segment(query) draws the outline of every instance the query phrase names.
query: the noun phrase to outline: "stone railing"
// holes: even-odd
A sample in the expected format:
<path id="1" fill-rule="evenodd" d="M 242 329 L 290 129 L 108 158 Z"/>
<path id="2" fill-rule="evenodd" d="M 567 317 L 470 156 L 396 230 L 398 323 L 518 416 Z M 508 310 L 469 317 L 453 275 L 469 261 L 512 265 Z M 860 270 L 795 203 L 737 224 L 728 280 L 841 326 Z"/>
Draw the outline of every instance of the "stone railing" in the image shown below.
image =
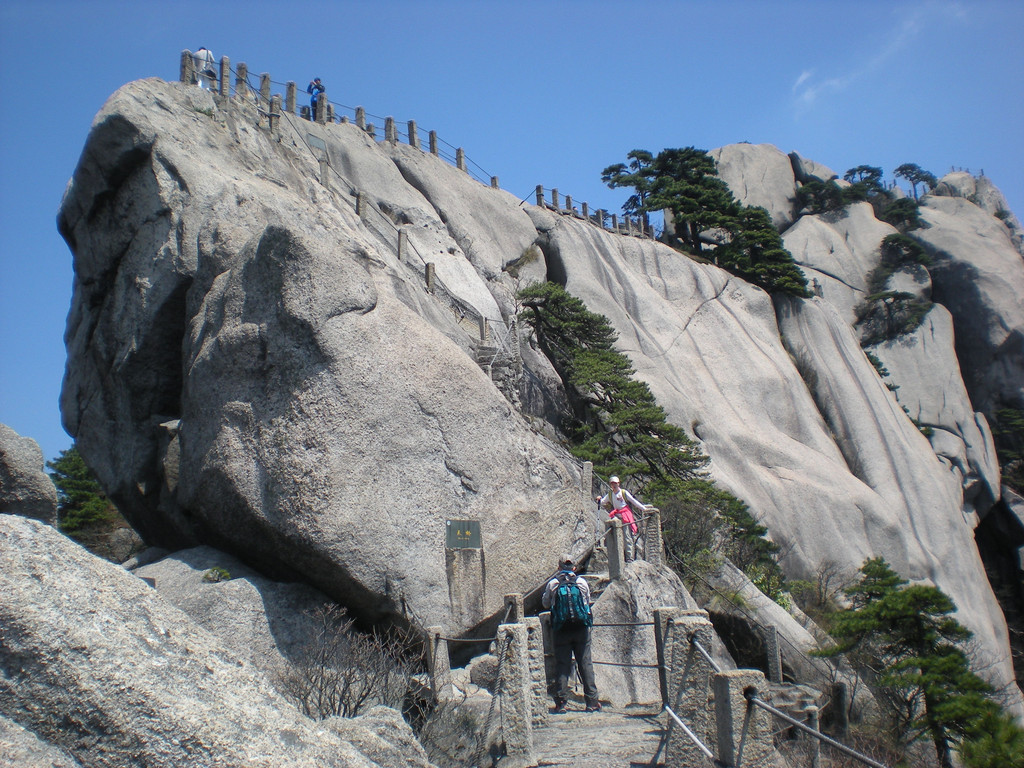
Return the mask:
<path id="1" fill-rule="evenodd" d="M 232 69 L 229 57 L 221 57 L 211 76 L 196 72 L 196 63 L 192 52 L 186 49 L 180 54 L 179 80 L 184 83 L 204 85 L 219 96 L 241 98 L 253 101 L 273 133 L 277 130 L 282 114 L 296 114 L 318 123 L 353 123 L 376 139 L 378 126 L 367 120 L 367 113 L 361 105 L 354 108 L 352 120 L 346 115 L 336 115 L 336 106 L 326 98 L 326 90 L 318 100 L 316 113 L 312 115 L 310 106 L 298 106 L 298 86 L 293 80 L 285 83 L 285 96 L 270 93 L 274 84 L 269 73 L 260 73 L 258 89 L 250 86 L 248 66 L 242 61 Z M 536 191 L 536 205 L 592 223 L 605 231 L 631 237 L 653 238 L 653 230 L 642 218 L 610 214 L 602 209 L 590 212 L 588 203 L 582 202 L 582 213 L 574 207 L 572 197 L 565 195 L 563 208 L 557 189 L 551 189 L 551 204 L 544 201 L 544 188 L 538 184 Z M 493 188 L 500 188 L 498 176 L 490 176 L 488 180 L 470 172 L 465 151 L 460 147 L 452 147 L 454 155 L 442 152 L 436 131 L 428 131 L 425 150 L 416 120 L 407 120 L 405 132 L 401 131 L 393 117 L 384 117 L 384 141 L 396 144 L 403 138 L 410 145 L 446 160 L 482 183 L 488 183 Z M 231 74 L 235 76 L 233 93 L 231 89 Z"/>

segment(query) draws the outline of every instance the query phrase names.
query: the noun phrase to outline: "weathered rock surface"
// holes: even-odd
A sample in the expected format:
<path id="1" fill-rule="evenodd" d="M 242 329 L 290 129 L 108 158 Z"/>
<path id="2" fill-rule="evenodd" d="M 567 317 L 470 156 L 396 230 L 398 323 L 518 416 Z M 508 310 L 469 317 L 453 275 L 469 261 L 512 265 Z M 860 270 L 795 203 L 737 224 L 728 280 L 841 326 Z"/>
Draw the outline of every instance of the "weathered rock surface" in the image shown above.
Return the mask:
<path id="1" fill-rule="evenodd" d="M 62 750 L 41 740 L 34 734 L 8 718 L 0 714 L 0 760 L 4 761 L 3 764 L 12 768 L 81 768 L 81 764 Z"/>
<path id="2" fill-rule="evenodd" d="M 588 493 L 579 493 L 579 468 L 523 418 L 473 361 L 481 317 L 514 347 L 508 321 L 516 282 L 506 270 L 535 245 L 544 256 L 529 264 L 525 279 L 553 278 L 611 321 L 623 350 L 674 421 L 698 439 L 711 458 L 711 475 L 748 504 L 786 553 L 789 576 L 809 577 L 826 562 L 858 567 L 867 556 L 882 555 L 908 578 L 931 580 L 952 596 L 991 660 L 994 683 L 1011 682 L 1005 630 L 971 537 L 961 482 L 985 471 L 941 463 L 867 362 L 847 321 L 887 228 L 858 205 L 826 222 L 796 224 L 811 229 L 797 258 L 822 276 L 825 300 L 772 302 L 760 289 L 657 243 L 613 234 L 583 221 L 519 202 L 407 147 L 373 142 L 354 125 L 315 126 L 284 115 L 279 135 L 269 135 L 253 108 L 195 89 L 149 79 L 122 88 L 99 113 L 61 211 L 61 229 L 76 257 L 76 287 L 68 329 L 70 365 L 62 397 L 65 422 L 106 487 L 150 542 L 174 546 L 210 543 L 266 568 L 296 574 L 372 618 L 389 613 L 460 630 L 497 610 L 508 591 L 531 592 L 554 552 L 578 549 L 590 536 Z M 722 175 L 744 203 L 766 205 L 780 228 L 794 220 L 796 180 L 790 158 L 773 148 L 738 145 L 717 151 Z M 449 518 L 481 520 L 484 556 L 472 590 L 484 596 L 477 612 L 456 605 L 445 562 L 444 522 Z M 984 335 L 990 352 L 975 359 L 978 384 L 1005 390 L 1012 372 L 993 351 L 999 343 L 994 320 Z M 531 402 L 551 414 L 559 396 L 539 355 L 525 353 Z M 995 281 L 975 301 L 1000 317 L 1018 277 Z M 325 178 L 301 137 L 307 131 L 324 141 L 331 164 Z M 1007 309 L 1003 342 L 1022 329 L 1018 307 Z M 441 278 L 432 295 L 422 288 L 428 262 Z M 948 229 L 933 198 L 933 240 Z M 369 203 L 363 219 L 352 211 L 355 190 Z M 398 258 L 396 225 L 403 228 L 411 246 Z M 950 307 L 963 346 L 959 310 Z"/>
<path id="3" fill-rule="evenodd" d="M 783 231 L 793 223 L 797 212 L 797 187 L 793 164 L 789 157 L 772 144 L 730 144 L 708 152 L 716 161 L 719 177 L 726 182 L 737 199 L 745 205 L 766 208 L 777 230 Z"/>
<path id="4" fill-rule="evenodd" d="M 955 328 L 957 357 L 975 408 L 989 414 L 1002 407 L 1024 407 L 1024 288 L 1024 261 L 1012 242 L 1009 231 L 1001 221 L 964 198 L 929 195 L 922 200 L 921 217 L 926 226 L 912 233 L 925 247 L 932 261 L 929 268 L 933 283 L 932 298 L 951 312 Z"/>
<path id="5" fill-rule="evenodd" d="M 7 425 L 0 424 L 0 514 L 15 514 L 38 519 L 47 522 L 55 522 L 58 499 L 55 486 L 44 470 L 45 462 L 41 449 L 34 440 L 19 435 Z"/>
<path id="6" fill-rule="evenodd" d="M 6 598 L 0 603 L 0 713 L 89 766 L 267 766 L 324 766 L 429 765 L 401 718 L 386 717 L 387 728 L 382 730 L 379 712 L 339 728 L 310 722 L 273 691 L 265 677 L 247 662 L 224 648 L 223 643 L 158 596 L 145 582 L 116 565 L 102 561 L 46 526 L 20 517 L 0 516 L 0 586 Z M 393 758 L 395 748 L 403 751 L 406 763 Z"/>
<path id="7" fill-rule="evenodd" d="M 233 557 L 206 546 L 173 553 L 155 563 L 139 567 L 133 571 L 138 577 L 151 580 L 160 597 L 184 612 L 197 624 L 219 638 L 225 648 L 265 672 L 272 679 L 287 663 L 294 663 L 315 630 L 312 613 L 330 601 L 325 595 L 303 584 L 280 583 L 264 577 Z M 229 577 L 221 581 L 208 581 L 204 575 L 214 568 L 227 570 Z"/>
<path id="8" fill-rule="evenodd" d="M 967 172 L 951 172 L 940 179 L 932 194 L 942 196 L 965 198 L 993 216 L 997 216 L 1009 230 L 1011 239 L 1018 251 L 1024 254 L 1024 231 L 1018 218 L 1011 210 L 1002 192 L 985 176 L 976 176 Z"/>

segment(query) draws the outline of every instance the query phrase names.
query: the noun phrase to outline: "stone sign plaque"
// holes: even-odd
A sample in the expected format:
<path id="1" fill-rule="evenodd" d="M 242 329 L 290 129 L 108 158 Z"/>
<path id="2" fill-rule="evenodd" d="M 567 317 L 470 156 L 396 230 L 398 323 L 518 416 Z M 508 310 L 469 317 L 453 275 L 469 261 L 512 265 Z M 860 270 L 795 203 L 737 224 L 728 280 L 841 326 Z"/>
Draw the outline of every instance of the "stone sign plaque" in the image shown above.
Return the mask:
<path id="1" fill-rule="evenodd" d="M 447 520 L 446 548 L 450 549 L 481 548 L 480 521 Z"/>

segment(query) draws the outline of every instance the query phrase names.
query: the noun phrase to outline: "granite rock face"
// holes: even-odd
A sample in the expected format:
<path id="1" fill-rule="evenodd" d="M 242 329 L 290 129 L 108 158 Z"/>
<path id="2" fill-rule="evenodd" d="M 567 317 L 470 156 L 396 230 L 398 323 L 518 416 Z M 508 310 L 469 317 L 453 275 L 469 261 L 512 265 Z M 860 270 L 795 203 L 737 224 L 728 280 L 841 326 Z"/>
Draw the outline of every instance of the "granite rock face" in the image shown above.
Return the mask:
<path id="1" fill-rule="evenodd" d="M 382 739 L 376 723 L 355 721 L 346 728 L 364 731 L 360 737 L 350 732 L 343 735 L 305 718 L 271 688 L 263 674 L 224 647 L 223 643 L 157 595 L 145 582 L 120 567 L 94 557 L 63 536 L 37 522 L 13 516 L 0 516 L 0 585 L 6 598 L 0 604 L 0 714 L 88 766 L 172 766 L 191 765 L 304 766 L 312 764 L 350 768 L 400 764 L 391 759 L 377 763 L 377 754 L 387 755 L 396 744 L 406 750 L 408 765 L 430 765 L 399 717 L 388 724 L 395 737 Z"/>
<path id="2" fill-rule="evenodd" d="M 55 521 L 58 501 L 56 488 L 44 469 L 45 464 L 42 452 L 35 440 L 19 435 L 7 425 L 0 424 L 0 514 L 14 514 L 34 518 L 51 523 Z"/>
<path id="3" fill-rule="evenodd" d="M 299 577 L 372 619 L 388 615 L 459 631 L 497 612 L 504 594 L 536 589 L 554 551 L 582 551 L 592 540 L 590 489 L 580 489 L 581 469 L 549 437 L 561 396 L 543 359 L 513 327 L 515 289 L 538 279 L 554 279 L 612 322 L 622 349 L 669 415 L 709 453 L 711 476 L 746 502 L 788 555 L 783 565 L 790 577 L 809 578 L 827 562 L 855 569 L 869 556 L 882 555 L 907 578 L 934 582 L 953 597 L 990 662 L 995 684 L 1012 683 L 1006 629 L 971 536 L 991 489 L 991 440 L 977 419 L 978 391 L 1007 390 L 1015 370 L 1001 344 L 1019 337 L 1020 263 L 940 245 L 956 228 L 941 217 L 946 206 L 969 206 L 1001 227 L 1001 222 L 962 198 L 926 199 L 933 250 L 983 277 L 971 300 L 985 309 L 984 347 L 965 383 L 975 407 L 955 385 L 954 362 L 945 343 L 941 370 L 917 370 L 917 350 L 893 348 L 891 358 L 926 413 L 948 393 L 956 407 L 934 417 L 953 438 L 933 446 L 916 428 L 863 354 L 851 322 L 888 227 L 859 204 L 831 216 L 796 218 L 797 178 L 791 158 L 770 146 L 735 145 L 714 151 L 721 174 L 742 202 L 766 206 L 800 262 L 820 280 L 821 296 L 810 301 L 780 298 L 654 241 L 618 235 L 563 212 L 525 204 L 416 149 L 373 140 L 354 125 L 313 125 L 286 115 L 273 135 L 252 106 L 185 86 L 147 79 L 121 88 L 98 115 L 60 212 L 59 225 L 75 256 L 76 284 L 67 333 L 70 362 L 62 396 L 65 423 L 106 488 L 149 543 L 178 548 L 206 542 L 269 572 Z M 480 520 L 483 547 L 474 558 L 445 560 L 445 521 Z M 500 348 L 522 378 L 518 387 L 501 389 L 476 363 L 483 347 Z M 480 601 L 472 611 L 457 603 L 468 582 L 452 581 L 452 562 L 474 565 L 468 588 Z M 932 297 L 950 308 L 961 348 L 961 310 L 939 298 L 952 282 L 933 272 Z M 307 133 L 323 143 L 324 166 L 308 147 Z M 1014 274 L 1000 280 L 985 264 L 991 258 Z"/>

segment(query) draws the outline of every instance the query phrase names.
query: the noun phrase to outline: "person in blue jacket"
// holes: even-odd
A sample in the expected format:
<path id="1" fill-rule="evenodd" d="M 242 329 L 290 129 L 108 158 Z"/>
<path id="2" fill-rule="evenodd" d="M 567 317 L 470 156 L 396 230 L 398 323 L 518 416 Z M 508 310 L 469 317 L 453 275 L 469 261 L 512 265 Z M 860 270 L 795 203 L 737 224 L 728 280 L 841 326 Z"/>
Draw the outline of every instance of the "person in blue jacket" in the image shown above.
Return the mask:
<path id="1" fill-rule="evenodd" d="M 320 96 L 326 91 L 325 87 L 322 83 L 320 78 L 316 78 L 310 82 L 307 88 L 307 93 L 311 94 L 310 111 L 310 120 L 316 121 L 316 112 Z"/>

